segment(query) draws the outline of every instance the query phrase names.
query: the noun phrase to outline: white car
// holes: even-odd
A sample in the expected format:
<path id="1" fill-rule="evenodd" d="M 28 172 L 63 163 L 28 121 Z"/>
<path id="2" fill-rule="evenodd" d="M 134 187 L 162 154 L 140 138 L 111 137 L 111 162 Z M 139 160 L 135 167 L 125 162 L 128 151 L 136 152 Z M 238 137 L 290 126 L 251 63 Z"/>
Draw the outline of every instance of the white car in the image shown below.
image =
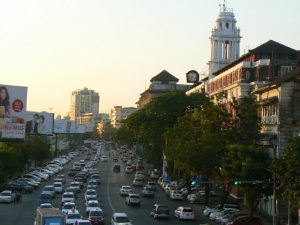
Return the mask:
<path id="1" fill-rule="evenodd" d="M 216 218 L 224 215 L 228 213 L 229 212 L 238 212 L 241 210 L 233 208 L 228 208 L 230 209 L 224 209 L 223 211 L 219 212 L 214 212 L 210 213 L 209 217 L 211 220 L 215 220 Z"/>
<path id="2" fill-rule="evenodd" d="M 66 214 L 70 211 L 76 209 L 76 204 L 73 202 L 66 202 L 62 207 L 62 211 L 65 215 Z"/>
<path id="3" fill-rule="evenodd" d="M 82 219 L 81 215 L 80 215 L 79 211 L 74 209 L 74 210 L 69 211 L 67 214 L 66 219 L 66 223 L 64 224 L 69 225 L 75 225 L 76 221 Z"/>
<path id="4" fill-rule="evenodd" d="M 128 196 L 128 195 L 133 193 L 133 191 L 131 187 L 132 186 L 124 185 L 120 188 L 120 192 L 121 196 Z"/>
<path id="5" fill-rule="evenodd" d="M 91 189 L 88 189 L 85 194 L 85 198 L 86 202 L 89 198 L 93 197 L 96 197 L 97 199 L 97 194 L 95 190 Z"/>
<path id="6" fill-rule="evenodd" d="M 107 162 L 108 161 L 108 157 L 106 156 L 102 156 L 101 158 L 101 162 Z"/>
<path id="7" fill-rule="evenodd" d="M 140 197 L 138 194 L 129 194 L 126 198 L 125 203 L 128 205 L 136 205 L 140 206 L 141 202 Z"/>
<path id="8" fill-rule="evenodd" d="M 75 197 L 73 192 L 65 192 L 64 194 L 63 192 L 62 199 L 62 204 L 66 203 L 67 202 L 75 202 Z"/>
<path id="9" fill-rule="evenodd" d="M 91 200 L 89 201 L 88 201 L 86 205 L 87 205 L 86 208 L 86 214 L 87 214 L 91 213 L 89 212 L 93 210 L 98 210 L 102 211 L 101 207 L 98 201 L 96 200 Z"/>
<path id="10" fill-rule="evenodd" d="M 132 224 L 127 214 L 125 213 L 114 213 L 111 218 L 111 225 L 132 225 Z"/>
<path id="11" fill-rule="evenodd" d="M 14 202 L 15 198 L 16 200 L 16 195 L 10 190 L 5 190 L 1 192 L 0 195 L 0 202 L 2 202 L 9 203 Z"/>
<path id="12" fill-rule="evenodd" d="M 170 199 L 175 200 L 183 200 L 183 195 L 180 190 L 172 190 L 170 193 Z"/>
<path id="13" fill-rule="evenodd" d="M 52 204 L 50 203 L 44 203 L 40 204 L 39 208 L 54 208 Z"/>
<path id="14" fill-rule="evenodd" d="M 79 219 L 81 220 L 77 220 L 76 225 L 92 225 L 92 224 L 89 220 L 83 219 Z"/>
<path id="15" fill-rule="evenodd" d="M 135 178 L 144 179 L 145 179 L 145 175 L 142 173 L 138 172 L 135 174 Z"/>
<path id="16" fill-rule="evenodd" d="M 175 217 L 179 219 L 190 220 L 194 220 L 195 218 L 195 214 L 192 208 L 188 207 L 184 207 L 180 206 L 181 207 L 176 208 L 174 212 Z"/>
<path id="17" fill-rule="evenodd" d="M 63 193 L 63 186 L 62 182 L 55 182 L 54 185 L 54 189 L 56 193 Z"/>

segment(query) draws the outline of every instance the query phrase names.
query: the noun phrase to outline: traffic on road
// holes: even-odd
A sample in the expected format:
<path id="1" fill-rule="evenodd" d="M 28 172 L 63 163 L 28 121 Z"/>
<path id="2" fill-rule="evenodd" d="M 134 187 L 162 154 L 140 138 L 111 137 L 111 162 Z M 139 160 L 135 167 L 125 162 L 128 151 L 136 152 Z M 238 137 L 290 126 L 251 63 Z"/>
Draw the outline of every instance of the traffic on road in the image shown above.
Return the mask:
<path id="1" fill-rule="evenodd" d="M 158 171 L 150 165 L 144 162 L 143 158 L 139 157 L 133 149 L 123 146 L 119 147 L 103 142 L 96 142 L 89 148 L 79 148 L 53 160 L 43 167 L 26 174 L 20 178 L 10 182 L 6 190 L 1 193 L 0 201 L 16 202 L 18 192 L 20 202 L 16 204 L 0 204 L 0 216 L 8 219 L 0 223 L 4 225 L 29 225 L 33 224 L 37 225 L 52 224 L 81 225 L 124 224 L 128 225 L 135 224 L 200 224 L 215 221 L 225 224 L 232 222 L 232 218 L 240 218 L 243 214 L 236 205 L 228 206 L 224 210 L 219 208 L 204 208 L 198 204 L 192 204 L 188 199 L 186 188 L 180 186 L 174 181 L 167 180 L 159 176 Z"/>

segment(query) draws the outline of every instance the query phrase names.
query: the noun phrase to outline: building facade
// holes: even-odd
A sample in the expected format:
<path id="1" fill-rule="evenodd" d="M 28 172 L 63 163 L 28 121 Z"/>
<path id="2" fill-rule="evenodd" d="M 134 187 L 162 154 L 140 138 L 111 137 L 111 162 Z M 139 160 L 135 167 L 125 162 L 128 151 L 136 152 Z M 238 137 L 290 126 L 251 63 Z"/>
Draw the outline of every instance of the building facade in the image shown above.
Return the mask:
<path id="1" fill-rule="evenodd" d="M 155 76 L 150 80 L 151 83 L 148 89 L 146 90 L 141 94 L 139 99 L 137 103 L 138 108 L 142 108 L 143 107 L 150 102 L 153 98 L 169 92 L 172 91 L 181 91 L 186 92 L 190 87 L 190 85 L 186 85 L 178 84 L 179 79 L 174 76 L 167 71 L 165 70 L 164 70 Z"/>
<path id="2" fill-rule="evenodd" d="M 111 111 L 110 118 L 111 124 L 113 127 L 118 129 L 122 124 L 123 120 L 125 120 L 128 116 L 138 110 L 136 109 L 138 108 L 130 107 L 114 106 Z"/>
<path id="3" fill-rule="evenodd" d="M 71 107 L 69 115 L 70 115 L 71 119 L 76 120 L 78 116 L 79 117 L 82 116 L 87 113 L 91 113 L 95 116 L 99 114 L 99 108 L 100 100 L 99 93 L 98 93 L 93 90 L 89 90 L 91 89 L 84 88 L 84 89 L 73 91 L 71 95 Z"/>

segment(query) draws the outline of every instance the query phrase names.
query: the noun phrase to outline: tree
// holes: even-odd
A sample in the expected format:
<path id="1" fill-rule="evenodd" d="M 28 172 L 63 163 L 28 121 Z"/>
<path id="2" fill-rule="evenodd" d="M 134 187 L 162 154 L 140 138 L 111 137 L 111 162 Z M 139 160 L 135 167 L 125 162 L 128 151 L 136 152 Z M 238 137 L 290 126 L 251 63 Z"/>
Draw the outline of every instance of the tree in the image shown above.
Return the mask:
<path id="1" fill-rule="evenodd" d="M 42 163 L 51 158 L 52 155 L 50 151 L 50 146 L 47 140 L 47 137 L 43 136 L 29 136 L 31 137 L 27 137 L 24 144 L 24 148 L 26 151 L 29 157 L 35 164 L 35 166 L 39 165 L 39 167 Z"/>
<path id="2" fill-rule="evenodd" d="M 279 182 L 279 187 L 285 200 L 289 201 L 288 202 L 288 224 L 292 224 L 292 215 L 296 215 L 297 211 L 300 206 L 299 204 L 300 196 L 300 141 L 300 137 L 296 137 L 290 141 L 284 152 L 285 153 L 283 158 L 275 159 L 273 161 L 273 170 L 275 173 L 276 178 Z"/>
<path id="3" fill-rule="evenodd" d="M 250 212 L 248 217 L 252 218 L 260 200 L 264 197 L 266 197 L 272 194 L 272 186 L 273 178 L 271 169 L 270 164 L 270 160 L 268 154 L 262 149 L 255 147 L 257 146 L 239 145 L 231 145 L 227 147 L 227 151 L 222 163 L 222 172 L 224 177 L 226 178 L 230 188 L 232 188 L 234 181 L 240 181 L 240 189 L 244 196 L 245 201 L 248 208 Z"/>
<path id="4" fill-rule="evenodd" d="M 160 168 L 162 164 L 162 154 L 165 147 L 165 138 L 164 133 L 176 123 L 178 118 L 184 115 L 188 110 L 210 101 L 204 94 L 198 94 L 187 96 L 181 92 L 171 92 L 155 98 L 143 108 L 134 113 L 127 118 L 119 130 L 118 130 L 116 135 L 119 142 L 129 144 L 136 142 L 142 143 L 147 159 L 151 162 L 158 168 Z"/>

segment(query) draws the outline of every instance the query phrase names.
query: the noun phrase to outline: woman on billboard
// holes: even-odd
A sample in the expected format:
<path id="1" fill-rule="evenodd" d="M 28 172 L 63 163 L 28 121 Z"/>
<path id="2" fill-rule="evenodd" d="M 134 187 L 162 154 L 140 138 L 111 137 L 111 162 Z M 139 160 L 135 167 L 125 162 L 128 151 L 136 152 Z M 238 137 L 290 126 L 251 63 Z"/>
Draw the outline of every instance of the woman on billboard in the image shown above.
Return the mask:
<path id="1" fill-rule="evenodd" d="M 39 118 L 38 129 L 38 133 L 43 134 L 47 133 L 46 132 L 45 119 L 46 118 L 42 115 L 40 115 Z"/>
<path id="2" fill-rule="evenodd" d="M 10 107 L 9 96 L 8 89 L 4 86 L 0 86 L 0 118 L 2 118 L 10 116 Z"/>

